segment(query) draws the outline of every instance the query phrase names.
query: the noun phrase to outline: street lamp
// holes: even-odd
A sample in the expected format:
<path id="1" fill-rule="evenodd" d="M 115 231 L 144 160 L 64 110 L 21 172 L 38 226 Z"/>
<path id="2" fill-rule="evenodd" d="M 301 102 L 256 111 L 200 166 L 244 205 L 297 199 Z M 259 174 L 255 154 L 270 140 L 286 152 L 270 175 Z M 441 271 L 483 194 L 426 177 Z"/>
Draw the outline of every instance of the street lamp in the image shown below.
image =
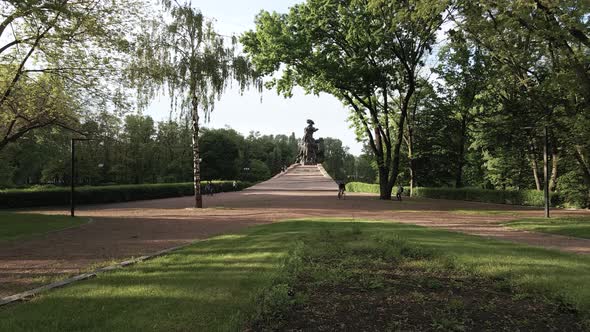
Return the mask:
<path id="1" fill-rule="evenodd" d="M 77 177 L 76 178 L 75 147 L 75 143 L 78 141 L 89 141 L 94 139 L 88 138 L 71 138 L 71 174 L 70 207 L 71 217 L 75 217 L 75 184 Z"/>

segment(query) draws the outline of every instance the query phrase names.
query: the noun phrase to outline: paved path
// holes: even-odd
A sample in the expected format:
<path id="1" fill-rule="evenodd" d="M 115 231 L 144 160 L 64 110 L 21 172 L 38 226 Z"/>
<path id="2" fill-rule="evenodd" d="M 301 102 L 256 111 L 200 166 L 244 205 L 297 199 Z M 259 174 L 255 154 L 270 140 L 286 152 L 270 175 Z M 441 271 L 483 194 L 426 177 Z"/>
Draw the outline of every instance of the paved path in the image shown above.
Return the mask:
<path id="1" fill-rule="evenodd" d="M 338 217 L 360 219 L 389 220 L 440 228 L 590 255 L 590 240 L 510 230 L 498 225 L 502 222 L 524 216 L 543 216 L 543 210 L 511 206 L 458 201 L 423 199 L 407 199 L 402 202 L 377 200 L 375 195 L 348 193 L 346 200 L 337 200 L 337 185 L 314 166 L 298 166 L 279 176 L 241 192 L 220 194 L 204 197 L 205 209 L 192 209 L 192 197 L 186 197 L 80 207 L 78 215 L 92 217 L 94 222 L 80 227 L 50 234 L 46 236 L 26 241 L 0 244 L 0 297 L 5 296 L 41 285 L 49 280 L 83 272 L 104 262 L 142 255 L 222 233 L 236 231 L 248 226 L 292 218 L 323 217 Z M 465 214 L 458 210 L 502 211 L 502 214 Z M 555 215 L 590 215 L 587 211 L 572 211 L 558 210 Z M 47 209 L 38 212 L 66 214 L 67 210 Z"/>

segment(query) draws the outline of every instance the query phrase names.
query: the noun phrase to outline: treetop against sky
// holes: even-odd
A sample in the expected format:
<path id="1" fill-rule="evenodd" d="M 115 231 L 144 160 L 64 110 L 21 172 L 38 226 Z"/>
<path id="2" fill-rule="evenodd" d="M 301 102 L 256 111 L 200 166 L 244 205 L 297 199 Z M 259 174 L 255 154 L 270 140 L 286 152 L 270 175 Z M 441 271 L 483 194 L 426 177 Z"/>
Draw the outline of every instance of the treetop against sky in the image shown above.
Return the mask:
<path id="1" fill-rule="evenodd" d="M 329 95 L 323 94 L 319 96 L 307 95 L 299 88 L 295 90 L 292 98 L 286 99 L 278 95 L 272 90 L 264 90 L 262 96 L 254 88 L 241 94 L 236 86 L 229 89 L 216 104 L 207 127 L 214 128 L 221 128 L 228 126 L 246 135 L 251 131 L 258 131 L 264 134 L 289 134 L 294 131 L 297 136 L 302 136 L 306 119 L 314 119 L 319 129 L 318 137 L 332 137 L 341 139 L 346 146 L 350 147 L 350 152 L 357 156 L 361 153 L 362 145 L 356 141 L 354 131 L 350 129 L 347 120 L 349 112 L 337 99 Z M 193 3 L 199 8 L 205 16 L 214 19 L 214 27 L 220 34 L 238 36 L 248 30 L 255 28 L 254 19 L 261 10 L 274 11 L 285 14 L 291 6 L 304 1 L 290 0 L 283 0 L 224 1 L 204 0 Z M 169 98 L 162 96 L 151 104 L 145 112 L 156 120 L 166 120 L 170 115 Z"/>

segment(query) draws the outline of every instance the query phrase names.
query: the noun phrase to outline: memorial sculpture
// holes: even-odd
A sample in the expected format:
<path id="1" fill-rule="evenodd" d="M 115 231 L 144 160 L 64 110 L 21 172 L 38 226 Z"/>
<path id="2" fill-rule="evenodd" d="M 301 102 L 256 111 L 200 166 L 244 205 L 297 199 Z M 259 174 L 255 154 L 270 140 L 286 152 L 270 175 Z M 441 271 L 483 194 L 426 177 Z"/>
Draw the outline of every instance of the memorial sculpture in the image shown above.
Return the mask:
<path id="1" fill-rule="evenodd" d="M 296 162 L 305 165 L 317 165 L 320 161 L 320 148 L 321 140 L 315 140 L 313 135 L 318 129 L 314 127 L 315 122 L 309 119 L 307 121 L 308 125 L 304 131 L 304 135 L 299 145 L 299 153 Z"/>

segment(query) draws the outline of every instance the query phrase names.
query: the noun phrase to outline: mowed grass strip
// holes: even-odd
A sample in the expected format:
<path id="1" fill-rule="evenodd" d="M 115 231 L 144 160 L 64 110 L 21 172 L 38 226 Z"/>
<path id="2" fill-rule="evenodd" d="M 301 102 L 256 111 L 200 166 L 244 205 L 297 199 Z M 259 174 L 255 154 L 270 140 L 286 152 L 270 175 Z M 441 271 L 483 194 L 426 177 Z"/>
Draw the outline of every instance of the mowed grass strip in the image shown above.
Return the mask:
<path id="1" fill-rule="evenodd" d="M 590 310 L 590 257 L 558 252 L 410 225 L 381 222 L 360 222 L 327 220 L 288 221 L 254 227 L 237 234 L 221 236 L 200 242 L 174 253 L 115 272 L 102 274 L 96 278 L 53 291 L 27 302 L 0 308 L 0 330 L 15 331 L 41 330 L 46 331 L 127 331 L 131 330 L 162 331 L 232 331 L 247 328 L 249 323 L 273 311 L 265 303 L 277 303 L 277 301 L 260 301 L 273 290 L 288 278 L 291 254 L 303 243 L 312 243 L 318 234 L 344 231 L 359 234 L 366 243 L 403 239 L 408 248 L 417 248 L 442 255 L 456 267 L 471 275 L 484 277 L 517 287 L 524 292 L 533 292 L 568 304 L 586 316 Z M 283 296 L 287 290 L 279 287 L 280 292 L 272 291 L 269 295 Z"/>
<path id="2" fill-rule="evenodd" d="M 22 214 L 20 213 L 0 212 L 0 241 L 23 240 L 34 236 L 46 234 L 50 232 L 81 225 L 88 222 L 88 219 L 76 217 L 74 218 L 68 216 L 56 215 Z"/>
<path id="3" fill-rule="evenodd" d="M 327 331 L 335 329 L 345 331 L 543 331 L 547 330 L 572 331 L 582 331 L 587 323 L 583 316 L 562 301 L 547 298 L 510 284 L 506 278 L 487 278 L 456 264 L 454 259 L 400 237 L 383 236 L 366 230 L 362 225 L 351 223 L 349 228 L 325 229 L 302 241 L 290 255 L 286 269 L 289 273 L 288 277 L 278 281 L 262 296 L 260 314 L 251 322 L 250 331 Z"/>
<path id="4" fill-rule="evenodd" d="M 585 217 L 570 217 L 552 218 L 548 219 L 544 218 L 529 218 L 516 220 L 508 222 L 502 225 L 517 229 L 523 230 L 547 233 L 576 237 L 590 239 L 590 216 Z"/>

